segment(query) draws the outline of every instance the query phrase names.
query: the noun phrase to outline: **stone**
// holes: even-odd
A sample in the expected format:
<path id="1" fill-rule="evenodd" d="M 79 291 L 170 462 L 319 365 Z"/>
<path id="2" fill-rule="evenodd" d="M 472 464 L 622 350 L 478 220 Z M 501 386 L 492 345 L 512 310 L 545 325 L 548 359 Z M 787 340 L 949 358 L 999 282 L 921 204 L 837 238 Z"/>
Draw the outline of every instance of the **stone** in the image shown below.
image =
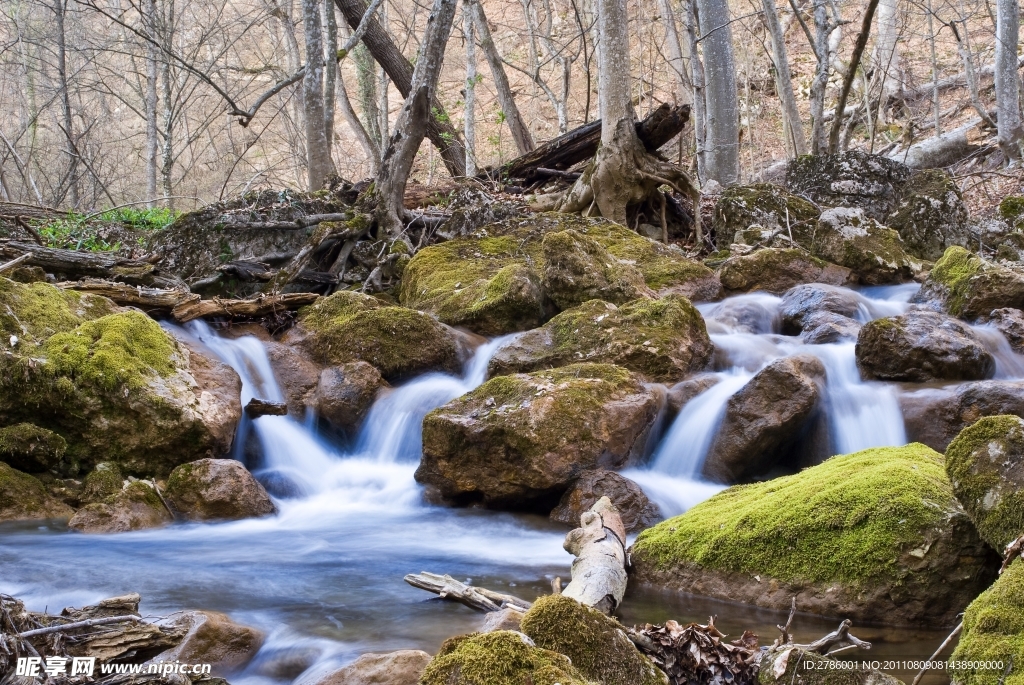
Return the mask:
<path id="1" fill-rule="evenodd" d="M 912 298 L 912 302 L 922 303 L 960 318 L 972 320 L 987 316 L 994 310 L 1009 307 L 1024 310 L 1024 270 L 995 264 L 973 254 L 961 247 L 949 247 L 929 273 L 919 292 Z"/>
<path id="2" fill-rule="evenodd" d="M 321 372 L 311 402 L 318 416 L 325 421 L 335 430 L 347 437 L 355 437 L 363 420 L 381 390 L 388 387 L 380 373 L 374 366 L 362 361 L 358 361 L 326 368 Z"/>
<path id="3" fill-rule="evenodd" d="M 1020 220 L 1024 214 L 1024 196 L 1020 195 L 1008 195 L 1001 200 L 998 206 L 998 210 L 999 218 L 1015 228 L 1021 228 Z"/>
<path id="4" fill-rule="evenodd" d="M 627 532 L 635 532 L 648 527 L 662 519 L 661 513 L 657 505 L 650 501 L 639 486 L 629 479 L 613 471 L 598 469 L 584 471 L 563 495 L 558 505 L 550 513 L 550 519 L 573 528 L 580 527 L 580 516 L 590 509 L 603 495 L 609 498 L 618 511 Z"/>
<path id="5" fill-rule="evenodd" d="M 1017 666 L 1024 663 L 1024 559 L 1018 557 L 991 586 L 979 595 L 966 609 L 963 620 L 963 629 L 955 650 L 949 658 L 951 679 L 958 685 L 990 685 L 1001 682 L 1005 685 L 1023 685 L 1024 671 Z M 991 663 L 1004 664 L 1003 673 L 983 666 Z M 1012 663 L 1013 667 L 1003 678 Z"/>
<path id="6" fill-rule="evenodd" d="M 956 496 L 973 521 L 981 537 L 996 550 L 1002 552 L 1009 543 L 1024 535 L 1024 419 L 1014 415 L 987 416 L 962 431 L 950 444 L 946 450 L 946 470 Z"/>
<path id="7" fill-rule="evenodd" d="M 125 482 L 119 467 L 113 462 L 101 462 L 84 478 L 80 500 L 85 503 L 100 502 L 118 493 L 123 489 Z"/>
<path id="8" fill-rule="evenodd" d="M 33 473 L 50 472 L 59 473 L 67 470 L 61 466 L 68 445 L 62 436 L 29 423 L 21 423 L 11 426 L 0 428 L 0 460 L 22 471 Z"/>
<path id="9" fill-rule="evenodd" d="M 858 368 L 865 379 L 918 382 L 927 382 L 937 380 L 983 380 L 992 377 L 995 372 L 995 359 L 975 332 L 963 322 L 936 312 L 924 310 L 911 310 L 905 315 L 878 319 L 863 325 L 857 339 L 856 354 Z"/>
<path id="10" fill-rule="evenodd" d="M 263 343 L 276 380 L 283 393 L 289 414 L 300 419 L 304 416 L 308 396 L 315 390 L 319 380 L 321 368 L 293 347 L 279 342 L 272 341 Z"/>
<path id="11" fill-rule="evenodd" d="M 124 488 L 100 502 L 91 503 L 78 510 L 68 523 L 69 529 L 84 533 L 117 533 L 161 527 L 169 524 L 174 520 L 153 485 L 143 481 L 135 481 L 125 484 Z"/>
<path id="12" fill-rule="evenodd" d="M 970 239 L 969 214 L 958 186 L 947 172 L 937 169 L 929 169 L 914 173 L 903 187 L 899 204 L 895 212 L 885 222 L 898 232 L 908 253 L 924 260 L 935 261 L 941 258 L 946 248 L 953 246 L 966 246 Z"/>
<path id="13" fill-rule="evenodd" d="M 542 244 L 545 261 L 543 280 L 544 287 L 551 300 L 562 310 L 572 308 L 591 300 L 598 299 L 617 304 L 622 304 L 643 297 L 654 297 L 653 291 L 647 288 L 642 273 L 634 266 L 616 259 L 595 239 L 572 230 L 546 235 Z"/>
<path id="14" fill-rule="evenodd" d="M 488 633 L 463 635 L 446 640 L 438 653 L 427 666 L 420 681 L 420 685 L 505 685 L 524 683 L 535 685 L 595 685 L 579 672 L 568 657 L 556 652 L 540 648 L 527 636 L 515 631 L 496 631 Z"/>
<path id="15" fill-rule="evenodd" d="M 824 284 L 811 283 L 797 286 L 785 292 L 779 307 L 783 334 L 794 335 L 803 332 L 808 317 L 817 313 L 829 313 L 852 319 L 859 313 L 862 299 L 858 293 L 848 289 Z"/>
<path id="16" fill-rule="evenodd" d="M 593 300 L 562 312 L 542 327 L 525 333 L 502 346 L 491 359 L 489 369 L 490 375 L 503 375 L 584 362 L 617 364 L 652 381 L 672 382 L 708 366 L 714 349 L 700 313 L 685 297 L 670 295 L 657 300 L 636 300 L 619 306 L 600 300 Z"/>
<path id="17" fill-rule="evenodd" d="M 485 633 L 505 630 L 520 632 L 522 619 L 525 613 L 512 607 L 507 607 L 498 611 L 488 612 L 485 617 L 481 628 L 481 632 Z"/>
<path id="18" fill-rule="evenodd" d="M 0 522 L 5 521 L 70 518 L 74 512 L 69 506 L 51 495 L 39 480 L 30 475 L 21 472 L 0 461 Z"/>
<path id="19" fill-rule="evenodd" d="M 673 415 L 678 414 L 687 403 L 702 393 L 720 382 L 720 377 L 711 373 L 702 373 L 674 385 L 667 391 L 667 405 L 669 412 Z"/>
<path id="20" fill-rule="evenodd" d="M 179 661 L 183 663 L 210 664 L 213 676 L 224 676 L 240 669 L 252 660 L 264 642 L 264 634 L 259 630 L 236 623 L 228 616 L 215 610 L 185 611 L 175 623 L 186 631 L 184 639 L 175 647 L 160 654 L 148 663 L 165 663 Z"/>
<path id="21" fill-rule="evenodd" d="M 952 440 L 963 430 L 985 416 L 1008 415 L 1024 416 L 1024 381 L 990 380 L 964 383 L 942 388 L 929 388 L 900 394 L 899 402 L 909 440 L 925 444 L 938 451 L 945 451 Z"/>
<path id="22" fill-rule="evenodd" d="M 936 628 L 955 625 L 961 612 L 994 578 L 1001 560 L 981 538 L 955 496 L 945 472 L 943 456 L 920 444 L 875 449 L 835 457 L 790 476 L 729 488 L 682 514 L 642 532 L 630 550 L 632 582 L 787 611 L 795 595 L 802 612 L 891 625 L 918 625 Z"/>
<path id="23" fill-rule="evenodd" d="M 994 309 L 989 315 L 986 322 L 1003 334 L 1013 351 L 1019 354 L 1024 354 L 1024 313 L 1020 309 L 1010 308 Z"/>
<path id="24" fill-rule="evenodd" d="M 704 462 L 703 473 L 705 477 L 720 483 L 734 483 L 768 472 L 781 456 L 782 449 L 793 442 L 814 414 L 820 402 L 825 379 L 825 368 L 818 358 L 808 355 L 795 355 L 776 360 L 757 373 L 748 383 L 729 399 L 722 422 Z"/>
<path id="25" fill-rule="evenodd" d="M 604 685 L 668 685 L 668 677 L 632 644 L 619 621 L 563 595 L 549 595 L 537 599 L 522 620 L 522 632 L 534 641 L 538 647 L 565 655 L 584 677 Z"/>
<path id="26" fill-rule="evenodd" d="M 169 476 L 164 494 L 166 500 L 177 516 L 186 520 L 197 521 L 232 520 L 276 514 L 276 508 L 263 486 L 245 468 L 240 462 L 229 459 L 204 459 L 179 466 Z"/>
<path id="27" fill-rule="evenodd" d="M 490 507 L 550 511 L 566 489 L 585 470 L 597 468 L 618 469 L 638 462 L 644 455 L 659 409 L 658 394 L 625 369 L 607 364 L 576 364 L 550 370 L 492 378 L 475 390 L 429 413 L 423 423 L 423 454 L 415 479 L 433 489 L 441 499 L 458 505 L 481 504 Z"/>
<path id="28" fill-rule="evenodd" d="M 888 158 L 856 151 L 825 155 L 804 155 L 790 162 L 786 171 L 786 186 L 790 192 L 805 197 L 823 207 L 847 207 L 864 209 L 868 217 L 883 223 L 898 207 L 901 193 L 912 173 L 909 167 Z"/>
<path id="29" fill-rule="evenodd" d="M 360 655 L 354 662 L 315 681 L 314 685 L 418 685 L 425 669 L 431 660 L 430 654 L 419 650 L 399 650 L 386 653 L 368 653 Z"/>
<path id="30" fill-rule="evenodd" d="M 731 186 L 724 190 L 716 203 L 712 225 L 716 235 L 731 238 L 735 236 L 742 238 L 734 241 L 753 245 L 760 242 L 763 246 L 775 246 L 775 237 L 784 237 L 787 241 L 791 233 L 795 242 L 805 246 L 814 224 L 821 210 L 811 202 L 789 192 L 785 188 L 767 183 L 744 186 Z M 746 235 L 748 231 L 757 235 Z"/>
<path id="31" fill-rule="evenodd" d="M 850 282 L 852 275 L 850 269 L 827 262 L 799 249 L 767 248 L 758 250 L 749 255 L 730 257 L 720 266 L 719 277 L 724 288 L 732 293 L 762 291 L 780 295 L 797 285 L 805 283 L 822 283 L 834 285 L 843 285 Z"/>
<path id="32" fill-rule="evenodd" d="M 853 319 L 826 311 L 819 311 L 808 314 L 803 321 L 803 329 L 800 335 L 801 340 L 806 344 L 826 344 L 840 342 L 856 341 L 862 327 L 861 323 Z"/>
<path id="33" fill-rule="evenodd" d="M 841 207 L 827 210 L 821 213 L 811 243 L 811 252 L 821 258 L 850 269 L 862 285 L 874 285 L 899 283 L 911 280 L 921 270 L 922 265 L 907 254 L 899 234 L 894 230 L 882 225 L 867 215 L 862 209 Z"/>

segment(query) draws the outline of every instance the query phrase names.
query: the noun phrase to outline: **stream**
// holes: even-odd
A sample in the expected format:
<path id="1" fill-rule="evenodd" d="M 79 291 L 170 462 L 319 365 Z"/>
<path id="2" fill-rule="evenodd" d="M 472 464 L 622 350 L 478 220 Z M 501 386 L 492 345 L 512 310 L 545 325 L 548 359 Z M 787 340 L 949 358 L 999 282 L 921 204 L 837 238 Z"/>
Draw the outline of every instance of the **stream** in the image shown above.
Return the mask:
<path id="1" fill-rule="evenodd" d="M 479 629 L 483 616 L 462 606 L 435 599 L 401 581 L 408 572 L 433 571 L 531 599 L 548 592 L 554 576 L 567 577 L 571 558 L 561 547 L 566 530 L 540 516 L 427 506 L 413 477 L 421 449 L 420 425 L 427 412 L 479 386 L 485 379 L 487 362 L 509 336 L 480 345 L 461 376 L 428 373 L 378 398 L 354 444 L 343 449 L 320 438 L 310 423 L 277 416 L 243 419 L 236 442 L 239 459 L 250 430 L 261 445 L 261 460 L 249 466 L 276 499 L 278 516 L 218 524 L 177 524 L 166 528 L 113 535 L 79 535 L 55 525 L 6 524 L 0 528 L 0 591 L 22 598 L 34 611 L 84 605 L 112 595 L 140 592 L 144 614 L 160 617 L 185 608 L 216 609 L 268 633 L 257 659 L 230 680 L 236 685 L 306 683 L 366 652 L 418 647 L 432 653 L 446 637 Z M 699 306 L 716 347 L 719 382 L 687 403 L 665 431 L 645 467 L 627 472 L 668 515 L 679 513 L 716 493 L 722 486 L 700 481 L 701 467 L 729 398 L 768 362 L 790 354 L 809 353 L 820 357 L 828 374 L 824 401 L 831 455 L 907 442 L 894 385 L 860 381 L 852 342 L 805 346 L 797 337 L 779 335 L 779 297 L 751 293 Z M 712 614 L 722 632 L 735 636 L 751 628 L 769 645 L 785 615 L 748 606 L 635 587 L 629 591 L 620 616 L 624 623 L 706 620 Z M 253 398 L 283 400 L 262 343 L 254 337 L 224 339 L 200 322 L 173 333 L 192 338 L 234 368 L 243 379 L 242 404 Z M 856 626 L 853 633 L 876 644 L 868 656 L 924 659 L 948 632 Z M 860 290 L 860 321 L 903 313 L 917 285 Z M 1024 378 L 1024 362 L 996 331 L 979 328 L 997 360 L 997 378 Z M 838 620 L 798 615 L 794 632 L 797 641 L 810 641 L 836 628 Z M 922 681 L 934 685 L 949 681 L 934 675 Z M 893 672 L 909 681 L 913 674 Z"/>

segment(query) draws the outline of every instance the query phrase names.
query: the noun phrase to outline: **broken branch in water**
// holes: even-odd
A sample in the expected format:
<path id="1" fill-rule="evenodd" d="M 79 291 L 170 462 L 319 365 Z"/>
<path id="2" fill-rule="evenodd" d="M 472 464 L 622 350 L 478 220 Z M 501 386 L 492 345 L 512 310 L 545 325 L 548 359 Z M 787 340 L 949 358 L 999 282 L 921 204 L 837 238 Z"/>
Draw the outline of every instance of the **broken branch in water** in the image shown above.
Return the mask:
<path id="1" fill-rule="evenodd" d="M 571 566 L 571 581 L 563 590 L 562 594 L 608 614 L 612 613 L 621 602 L 625 592 L 627 581 L 625 566 L 625 529 L 618 511 L 608 497 L 601 497 L 590 509 L 581 515 L 581 527 L 569 532 L 562 546 L 576 557 Z"/>
<path id="2" fill-rule="evenodd" d="M 531 603 L 514 596 L 492 591 L 485 588 L 475 587 L 456 580 L 449 575 L 440 575 L 427 572 L 422 572 L 418 574 L 409 574 L 403 579 L 412 586 L 435 593 L 441 598 L 461 603 L 469 607 L 480 611 L 489 612 L 498 611 L 508 606 L 524 612 L 531 608 Z"/>
<path id="3" fill-rule="evenodd" d="M 127 622 L 133 622 L 142 621 L 141 617 L 132 615 L 126 615 L 124 616 L 118 616 L 97 618 L 57 625 L 26 631 L 18 634 L 17 637 L 23 638 L 27 638 L 81 628 L 90 627 L 114 623 Z"/>

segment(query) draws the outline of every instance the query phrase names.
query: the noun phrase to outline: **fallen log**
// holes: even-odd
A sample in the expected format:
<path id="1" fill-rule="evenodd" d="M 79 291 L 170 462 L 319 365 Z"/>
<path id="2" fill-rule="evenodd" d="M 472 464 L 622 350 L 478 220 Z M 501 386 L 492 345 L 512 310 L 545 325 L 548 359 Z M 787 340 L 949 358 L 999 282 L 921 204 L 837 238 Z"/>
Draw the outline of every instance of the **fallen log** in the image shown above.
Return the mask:
<path id="1" fill-rule="evenodd" d="M 407 574 L 404 579 L 410 585 L 436 594 L 443 599 L 458 602 L 477 610 L 487 612 L 495 612 L 507 607 L 511 607 L 523 612 L 527 611 L 531 607 L 531 603 L 514 596 L 496 592 L 487 589 L 469 585 L 456 580 L 448 575 L 442 575 L 426 572 L 422 572 L 418 574 Z"/>
<path id="2" fill-rule="evenodd" d="M 161 288 L 188 289 L 185 283 L 175 276 L 164 273 L 154 265 L 146 261 L 127 259 L 111 252 L 91 252 L 42 247 L 38 245 L 11 240 L 0 240 L 0 258 L 12 259 L 28 253 L 27 265 L 40 267 L 49 273 L 64 275 L 69 280 L 79 280 L 85 278 L 98 278 L 136 285 Z"/>
<path id="3" fill-rule="evenodd" d="M 538 146 L 531 152 L 512 160 L 498 169 L 485 171 L 485 175 L 499 175 L 503 178 L 513 178 L 531 182 L 545 176 L 550 176 L 550 170 L 563 171 L 594 156 L 599 145 L 601 132 L 601 120 L 596 120 Z M 673 106 L 666 103 L 658 107 L 647 117 L 636 124 L 637 134 L 648 150 L 654 152 L 682 131 L 689 119 L 690 105 Z M 548 172 L 538 172 L 542 168 Z"/>
<path id="4" fill-rule="evenodd" d="M 241 260 L 235 260 L 224 264 L 217 268 L 217 271 L 226 275 L 237 278 L 244 282 L 251 282 L 255 281 L 264 282 L 271 280 L 274 276 L 276 272 L 272 271 L 270 265 L 264 262 L 249 261 Z"/>
<path id="5" fill-rule="evenodd" d="M 620 604 L 625 592 L 627 581 L 625 566 L 625 548 L 626 532 L 619 513 L 608 497 L 601 497 L 590 509 L 581 516 L 581 527 L 573 530 L 566 537 L 563 547 L 576 557 L 571 566 L 571 581 L 564 589 L 562 594 L 608 614 L 612 613 Z"/>
<path id="6" fill-rule="evenodd" d="M 985 137 L 980 128 L 982 121 L 979 117 L 953 130 L 918 142 L 906 148 L 889 153 L 889 158 L 900 162 L 914 169 L 942 168 L 952 165 L 983 149 L 979 142 Z"/>
<path id="7" fill-rule="evenodd" d="M 20 264 L 30 258 L 30 254 L 26 253 L 6 263 L 0 264 L 0 272 L 2 272 L 12 268 Z"/>
<path id="8" fill-rule="evenodd" d="M 180 324 L 200 318 L 233 317 L 256 318 L 284 311 L 294 310 L 313 303 L 320 296 L 314 293 L 290 293 L 278 295 L 261 295 L 255 299 L 245 300 L 219 299 L 201 300 L 183 303 L 172 310 L 171 315 Z"/>
<path id="9" fill-rule="evenodd" d="M 56 286 L 65 290 L 72 290 L 106 297 L 119 305 L 137 307 L 149 313 L 168 313 L 178 306 L 199 301 L 201 297 L 184 289 L 171 289 L 151 288 L 98 279 L 86 279 L 79 281 L 68 281 L 57 283 Z"/>

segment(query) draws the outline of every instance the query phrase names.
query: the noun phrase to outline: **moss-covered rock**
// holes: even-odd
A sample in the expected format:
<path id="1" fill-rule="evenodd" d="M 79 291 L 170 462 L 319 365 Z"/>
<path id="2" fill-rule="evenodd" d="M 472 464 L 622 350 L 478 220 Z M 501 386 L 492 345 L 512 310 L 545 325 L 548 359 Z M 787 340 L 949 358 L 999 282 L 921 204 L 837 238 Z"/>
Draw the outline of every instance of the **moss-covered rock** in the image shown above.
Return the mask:
<path id="1" fill-rule="evenodd" d="M 592 608 L 584 606 L 575 600 L 561 595 L 552 595 L 537 599 L 522 620 L 521 629 L 539 647 L 565 655 L 585 677 L 607 685 L 667 685 L 667 677 L 630 642 L 619 622 Z"/>
<path id="2" fill-rule="evenodd" d="M 69 506 L 50 495 L 39 480 L 0 461 L 0 521 L 25 520 L 56 518 L 69 518 L 74 512 Z"/>
<path id="3" fill-rule="evenodd" d="M 941 258 L 946 248 L 956 245 L 965 246 L 970 239 L 968 211 L 959 188 L 950 175 L 944 171 L 935 168 L 914 173 L 902 190 L 901 199 L 896 211 L 887 220 L 888 226 L 897 231 L 902 239 L 906 251 L 916 257 L 931 261 Z"/>
<path id="4" fill-rule="evenodd" d="M 713 225 L 716 235 L 727 241 L 749 244 L 771 245 L 775 236 L 792 236 L 797 243 L 807 247 L 814 223 L 820 213 L 819 208 L 806 199 L 793 194 L 781 187 L 766 183 L 746 186 L 731 186 L 724 191 L 715 206 Z M 755 227 L 756 237 L 746 233 Z"/>
<path id="5" fill-rule="evenodd" d="M 993 585 L 973 601 L 965 612 L 962 631 L 957 648 L 950 657 L 952 679 L 958 685 L 1024 685 L 1024 646 L 1024 558 L 1019 558 L 1010 565 Z M 970 667 L 979 662 L 983 664 L 997 662 L 1003 664 L 1003 669 Z M 1013 667 L 1004 678 L 1012 658 Z"/>
<path id="6" fill-rule="evenodd" d="M 833 208 L 822 213 L 814 230 L 811 246 L 812 252 L 819 257 L 848 268 L 855 274 L 859 282 L 866 285 L 888 284 L 909 281 L 922 267 L 921 263 L 912 259 L 905 250 L 899 233 L 878 223 L 859 208 Z"/>
<path id="7" fill-rule="evenodd" d="M 913 172 L 909 167 L 888 158 L 856 151 L 851 151 L 837 154 L 823 155 L 804 155 L 790 162 L 786 171 L 786 186 L 792 192 L 808 198 L 823 207 L 855 207 L 863 209 L 869 217 L 882 222 L 897 208 L 901 192 Z"/>
<path id="8" fill-rule="evenodd" d="M 34 355 L 36 346 L 54 334 L 69 331 L 86 321 L 107 315 L 119 310 L 113 303 L 105 298 L 56 288 L 45 283 L 22 284 L 0 277 L 0 352 L 8 348 L 13 352 L 23 352 Z"/>
<path id="9" fill-rule="evenodd" d="M 837 659 L 797 648 L 789 648 L 784 646 L 770 649 L 762 655 L 757 680 L 758 685 L 904 685 L 902 681 L 888 674 L 863 666 L 850 668 L 851 659 L 842 664 L 836 663 Z"/>
<path id="10" fill-rule="evenodd" d="M 423 455 L 415 479 L 433 488 L 441 498 L 456 504 L 482 503 L 489 507 L 549 511 L 574 479 L 584 470 L 599 468 L 620 468 L 641 459 L 659 408 L 655 391 L 644 386 L 636 376 L 621 367 L 604 364 L 578 364 L 545 371 L 492 378 L 486 384 L 428 414 L 423 425 Z"/>
<path id="11" fill-rule="evenodd" d="M 180 518 L 196 521 L 229 520 L 264 516 L 276 513 L 276 507 L 264 488 L 240 462 L 230 459 L 204 459 L 179 466 L 170 474 L 165 491 L 165 497 L 169 505 Z"/>
<path id="12" fill-rule="evenodd" d="M 719 275 L 722 285 L 729 291 L 735 293 L 742 292 L 763 291 L 780 295 L 797 285 L 805 283 L 822 283 L 832 285 L 847 285 L 851 280 L 851 269 L 827 262 L 801 249 L 768 248 L 755 251 L 748 255 L 730 257 L 720 267 Z"/>
<path id="13" fill-rule="evenodd" d="M 890 624 L 952 625 L 957 615 L 993 578 L 999 559 L 982 540 L 956 498 L 946 475 L 942 455 L 918 443 L 898 448 L 878 448 L 836 457 L 794 475 L 749 485 L 734 486 L 681 515 L 641 533 L 631 550 L 634 577 L 639 581 L 777 609 L 785 609 L 796 594 L 803 611 Z"/>
<path id="14" fill-rule="evenodd" d="M 27 423 L 22 423 L 0 429 L 0 459 L 20 470 L 35 473 L 51 471 L 57 473 L 61 471 L 61 464 L 67 448 L 67 444 L 63 437 L 46 429 Z"/>
<path id="15" fill-rule="evenodd" d="M 403 307 L 389 306 L 374 297 L 348 291 L 340 291 L 300 311 L 299 322 L 302 330 L 295 335 L 301 339 L 301 345 L 312 358 L 326 364 L 337 365 L 362 360 L 376 367 L 386 380 L 398 380 L 429 370 L 455 372 L 460 368 L 459 339 L 457 333 L 427 314 Z"/>
<path id="16" fill-rule="evenodd" d="M 1002 415 L 983 418 L 960 433 L 950 444 L 946 451 L 946 469 L 956 496 L 974 522 L 982 538 L 1000 552 L 1011 542 L 1024 534 L 1024 420 L 1017 416 Z"/>
<path id="17" fill-rule="evenodd" d="M 1024 215 L 1024 196 L 1020 195 L 1009 195 L 999 202 L 998 209 L 1000 217 L 1009 224 L 1016 227 L 1019 221 Z"/>
<path id="18" fill-rule="evenodd" d="M 69 529 L 84 533 L 116 533 L 160 527 L 172 522 L 173 518 L 157 492 L 150 483 L 136 480 L 129 483 L 117 492 L 101 501 L 89 504 L 78 510 L 68 523 Z"/>
<path id="19" fill-rule="evenodd" d="M 952 315 L 970 320 L 989 315 L 995 309 L 1006 307 L 1024 309 L 1024 270 L 1016 269 L 991 263 L 961 247 L 954 246 L 947 249 L 941 258 L 930 272 L 920 291 L 915 295 L 912 301 L 929 304 Z"/>
<path id="20" fill-rule="evenodd" d="M 445 641 L 438 653 L 428 665 L 420 681 L 423 685 L 598 685 L 579 672 L 565 655 L 535 646 L 524 634 L 511 631 L 495 631 L 490 633 L 462 635 Z"/>
<path id="21" fill-rule="evenodd" d="M 100 502 L 116 494 L 122 490 L 124 483 L 124 478 L 117 464 L 112 462 L 99 462 L 92 471 L 87 474 L 83 482 L 83 486 L 80 496 L 81 502 L 92 503 Z"/>
<path id="22" fill-rule="evenodd" d="M 635 266 L 616 259 L 595 239 L 573 230 L 568 230 L 546 235 L 542 244 L 545 261 L 543 284 L 549 297 L 562 311 L 594 299 L 602 299 L 609 302 L 620 304 L 646 296 L 654 297 L 653 291 L 647 288 L 643 275 Z"/>
<path id="23" fill-rule="evenodd" d="M 674 382 L 706 367 L 711 358 L 713 348 L 702 316 L 685 297 L 670 295 L 658 300 L 637 300 L 618 307 L 603 300 L 593 300 L 561 313 L 542 327 L 521 335 L 501 348 L 490 361 L 490 375 L 524 372 L 585 361 L 616 364 L 657 382 Z"/>

